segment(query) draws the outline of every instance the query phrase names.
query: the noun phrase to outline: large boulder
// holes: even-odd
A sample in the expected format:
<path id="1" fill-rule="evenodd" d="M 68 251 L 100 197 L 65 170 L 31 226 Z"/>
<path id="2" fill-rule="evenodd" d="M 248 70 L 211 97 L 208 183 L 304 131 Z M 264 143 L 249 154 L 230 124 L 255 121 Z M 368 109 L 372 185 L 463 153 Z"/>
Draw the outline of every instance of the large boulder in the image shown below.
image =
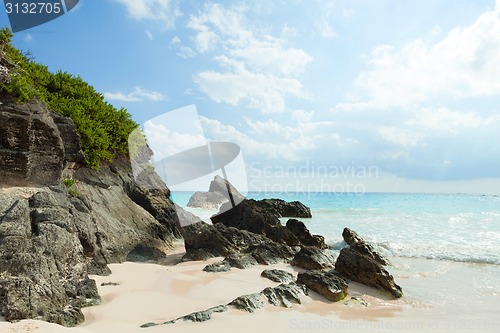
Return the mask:
<path id="1" fill-rule="evenodd" d="M 199 222 L 182 228 L 181 232 L 183 236 L 186 250 L 183 261 L 200 260 L 205 260 L 209 258 L 221 256 L 227 257 L 227 261 L 235 267 L 242 268 L 252 265 L 255 261 L 261 264 L 270 264 L 280 262 L 290 262 L 297 250 L 284 244 L 275 242 L 261 235 L 255 234 L 244 230 L 240 230 L 233 227 L 227 227 L 223 224 L 219 224 L 211 225 L 203 222 Z M 244 255 L 251 255 L 253 259 L 243 258 Z"/>
<path id="2" fill-rule="evenodd" d="M 333 268 L 335 264 L 335 259 L 331 253 L 327 250 L 319 249 L 315 247 L 311 247 L 303 246 L 298 253 L 296 253 L 292 261 L 291 260 L 291 265 L 305 269 L 316 270 L 316 269 Z"/>
<path id="3" fill-rule="evenodd" d="M 234 267 L 240 269 L 244 269 L 258 264 L 257 260 L 249 253 L 236 253 L 228 256 L 224 259 L 231 267 Z"/>
<path id="4" fill-rule="evenodd" d="M 290 308 L 295 304 L 301 304 L 301 297 L 307 294 L 307 289 L 302 285 L 297 284 L 293 282 L 286 283 L 288 284 L 283 283 L 278 286 L 265 288 L 261 293 L 266 296 L 269 303 L 275 306 Z"/>
<path id="5" fill-rule="evenodd" d="M 324 237 L 320 235 L 312 235 L 307 228 L 304 223 L 298 220 L 294 219 L 289 219 L 286 224 L 286 228 L 291 231 L 293 235 L 297 238 L 302 245 L 308 246 L 312 246 L 320 248 L 326 248 L 326 243 L 325 245 Z"/>
<path id="6" fill-rule="evenodd" d="M 263 271 L 262 270 L 261 276 L 275 282 L 284 283 L 289 283 L 293 281 L 294 279 L 292 274 L 286 271 L 278 269 L 267 269 Z"/>
<path id="7" fill-rule="evenodd" d="M 278 218 L 269 210 L 259 205 L 258 202 L 252 199 L 242 201 L 239 205 L 231 209 L 226 209 L 225 204 L 221 207 L 221 213 L 211 218 L 213 224 L 223 224 L 226 226 L 233 227 L 241 230 L 245 230 L 253 233 L 262 235 L 276 242 L 282 243 L 291 246 L 300 245 L 300 242 L 292 232 L 282 225 Z"/>
<path id="8" fill-rule="evenodd" d="M 392 294 L 396 299 L 403 295 L 401 287 L 395 283 L 392 275 L 378 262 L 372 258 L 356 251 L 350 248 L 345 248 L 340 251 L 340 253 L 335 265 L 335 269 L 350 279 L 363 284 L 387 291 Z"/>
<path id="9" fill-rule="evenodd" d="M 393 277 L 383 266 L 389 263 L 387 259 L 374 250 L 372 246 L 368 244 L 355 232 L 348 228 L 343 229 L 343 237 L 345 241 L 349 246 L 341 250 L 335 265 L 335 269 L 349 278 L 357 282 L 383 290 L 387 291 L 397 298 L 403 295 L 401 287 L 395 283 Z"/>
<path id="10" fill-rule="evenodd" d="M 281 199 L 265 199 L 257 201 L 257 205 L 274 214 L 278 217 L 311 218 L 312 216 L 310 208 L 306 206 L 302 203 L 298 201 L 288 202 Z"/>
<path id="11" fill-rule="evenodd" d="M 262 308 L 267 304 L 263 301 L 265 297 L 260 293 L 252 293 L 254 294 L 243 295 L 231 301 L 228 305 L 235 307 L 237 309 L 246 311 L 251 313 L 258 309 Z"/>
<path id="12" fill-rule="evenodd" d="M 390 264 L 388 260 L 373 249 L 371 245 L 366 243 L 364 239 L 363 239 L 354 231 L 348 228 L 344 228 L 342 235 L 345 242 L 348 244 L 350 248 L 359 253 L 371 258 L 382 265 L 388 265 Z"/>
<path id="13" fill-rule="evenodd" d="M 309 289 L 313 290 L 332 302 L 336 302 L 344 299 L 347 295 L 347 291 L 348 285 L 347 281 L 334 270 L 330 269 L 331 270 L 315 270 L 300 272 L 297 278 L 297 283 L 305 285 Z"/>

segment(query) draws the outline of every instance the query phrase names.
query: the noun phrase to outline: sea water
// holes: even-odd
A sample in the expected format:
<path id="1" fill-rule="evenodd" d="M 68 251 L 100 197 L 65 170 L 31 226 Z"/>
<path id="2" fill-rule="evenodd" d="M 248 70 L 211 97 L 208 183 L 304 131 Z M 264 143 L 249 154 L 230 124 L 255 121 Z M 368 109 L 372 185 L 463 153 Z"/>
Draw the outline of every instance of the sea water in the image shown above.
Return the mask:
<path id="1" fill-rule="evenodd" d="M 411 324 L 415 331 L 429 331 L 426 327 L 433 331 L 454 332 L 458 331 L 497 332 L 500 328 L 500 297 L 500 196 L 490 195 L 456 194 L 390 193 L 249 193 L 246 197 L 255 199 L 278 198 L 288 201 L 299 201 L 311 208 L 313 218 L 301 218 L 311 233 L 323 235 L 330 246 L 338 252 L 345 244 L 342 239 L 342 232 L 345 227 L 351 228 L 391 260 L 392 265 L 387 268 L 402 287 L 405 295 L 398 304 L 406 304 L 419 314 L 418 319 L 400 316 L 401 324 Z M 192 193 L 173 193 L 173 199 L 182 206 L 186 205 Z M 207 219 L 218 211 L 214 210 L 189 209 Z"/>
<path id="2" fill-rule="evenodd" d="M 500 264 L 500 196 L 492 195 L 452 194 L 379 193 L 356 194 L 352 193 L 261 193 L 251 192 L 246 196 L 253 199 L 278 198 L 288 201 L 299 201 L 311 208 L 313 217 L 309 219 L 301 219 L 312 233 L 323 235 L 331 246 L 342 246 L 342 231 L 344 227 L 349 227 L 376 246 L 378 250 L 389 256 L 440 259 L 465 262 Z M 184 207 L 192 192 L 173 193 L 174 201 Z M 193 213 L 200 215 L 206 219 L 217 211 L 191 209 Z"/>

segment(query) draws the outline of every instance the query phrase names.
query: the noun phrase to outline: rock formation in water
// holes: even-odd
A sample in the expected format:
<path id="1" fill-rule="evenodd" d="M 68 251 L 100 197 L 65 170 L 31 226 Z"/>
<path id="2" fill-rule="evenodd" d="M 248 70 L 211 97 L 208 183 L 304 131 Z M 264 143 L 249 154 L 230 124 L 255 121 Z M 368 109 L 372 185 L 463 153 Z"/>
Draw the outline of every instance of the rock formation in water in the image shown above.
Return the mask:
<path id="1" fill-rule="evenodd" d="M 233 203 L 237 204 L 244 200 L 245 198 L 231 183 L 220 176 L 216 175 L 210 184 L 208 192 L 195 192 L 190 199 L 186 207 L 209 209 L 218 209 L 223 203 L 229 203 L 232 208 Z"/>
<path id="2" fill-rule="evenodd" d="M 401 287 L 395 283 L 393 277 L 383 266 L 388 264 L 388 260 L 383 257 L 379 254 L 353 231 L 345 227 L 343 234 L 344 239 L 349 246 L 341 250 L 334 268 L 348 278 L 354 281 L 383 290 L 387 291 L 392 294 L 396 299 L 403 295 Z"/>

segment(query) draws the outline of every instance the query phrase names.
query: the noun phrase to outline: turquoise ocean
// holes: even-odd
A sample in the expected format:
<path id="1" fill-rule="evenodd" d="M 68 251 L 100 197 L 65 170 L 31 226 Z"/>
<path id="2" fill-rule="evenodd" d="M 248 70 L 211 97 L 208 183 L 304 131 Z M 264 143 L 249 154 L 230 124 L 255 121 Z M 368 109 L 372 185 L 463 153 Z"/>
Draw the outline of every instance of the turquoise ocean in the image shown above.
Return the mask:
<path id="1" fill-rule="evenodd" d="M 389 256 L 432 259 L 500 265 L 500 195 L 388 193 L 366 193 L 362 194 L 346 193 L 264 193 L 250 192 L 246 197 L 255 199 L 278 198 L 288 201 L 298 200 L 311 208 L 313 217 L 309 219 L 301 219 L 313 234 L 322 234 L 330 245 L 341 247 L 343 227 L 349 227 L 376 246 L 378 250 Z M 174 201 L 183 207 L 187 204 L 192 192 L 177 192 L 172 195 Z M 206 218 L 217 211 L 190 210 Z"/>
<path id="2" fill-rule="evenodd" d="M 382 331 L 443 332 L 473 331 L 478 332 L 499 332 L 500 325 L 500 195 L 391 193 L 249 193 L 246 197 L 255 199 L 279 198 L 289 201 L 300 201 L 311 208 L 313 218 L 301 219 L 312 233 L 323 235 L 335 255 L 344 245 L 341 234 L 344 226 L 354 230 L 392 262 L 388 270 L 403 289 L 404 297 L 396 301 L 383 302 L 383 307 L 392 314 L 378 317 L 377 323 L 388 329 Z M 182 206 L 186 205 L 192 193 L 173 193 L 173 199 Z M 190 208 L 189 210 L 206 220 L 217 211 Z M 287 219 L 281 219 L 284 224 Z"/>

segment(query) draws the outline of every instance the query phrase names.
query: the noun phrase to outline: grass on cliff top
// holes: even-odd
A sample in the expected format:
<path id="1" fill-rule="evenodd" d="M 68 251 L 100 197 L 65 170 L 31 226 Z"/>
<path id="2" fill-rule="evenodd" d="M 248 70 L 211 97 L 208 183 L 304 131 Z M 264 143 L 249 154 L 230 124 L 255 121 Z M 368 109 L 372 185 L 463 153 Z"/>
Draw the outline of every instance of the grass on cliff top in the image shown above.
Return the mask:
<path id="1" fill-rule="evenodd" d="M 117 109 L 104 100 L 104 96 L 79 77 L 62 71 L 51 73 L 46 66 L 33 60 L 29 54 L 20 51 L 12 45 L 12 32 L 4 26 L 0 31 L 0 64 L 8 68 L 9 72 L 10 83 L 0 83 L 0 93 L 6 93 L 16 97 L 20 103 L 25 103 L 35 98 L 46 102 L 49 108 L 59 114 L 69 117 L 74 121 L 77 131 L 80 136 L 81 145 L 86 158 L 86 162 L 89 167 L 96 168 L 104 161 L 110 161 L 117 155 L 128 155 L 128 136 L 138 125 L 131 119 L 131 115 L 123 108 Z"/>

